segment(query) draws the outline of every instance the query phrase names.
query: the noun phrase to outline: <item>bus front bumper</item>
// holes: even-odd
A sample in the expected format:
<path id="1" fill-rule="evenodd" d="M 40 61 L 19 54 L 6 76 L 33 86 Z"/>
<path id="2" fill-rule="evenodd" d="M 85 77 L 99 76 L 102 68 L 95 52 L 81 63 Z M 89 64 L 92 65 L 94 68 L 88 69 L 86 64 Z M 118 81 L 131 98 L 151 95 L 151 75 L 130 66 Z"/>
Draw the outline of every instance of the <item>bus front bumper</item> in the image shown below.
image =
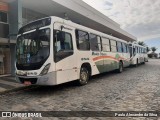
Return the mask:
<path id="1" fill-rule="evenodd" d="M 57 84 L 56 77 L 56 72 L 52 72 L 50 73 L 46 74 L 48 75 L 40 76 L 32 76 L 34 77 L 28 76 L 22 76 L 16 75 L 16 81 L 17 81 L 23 84 L 34 85 L 56 85 Z"/>

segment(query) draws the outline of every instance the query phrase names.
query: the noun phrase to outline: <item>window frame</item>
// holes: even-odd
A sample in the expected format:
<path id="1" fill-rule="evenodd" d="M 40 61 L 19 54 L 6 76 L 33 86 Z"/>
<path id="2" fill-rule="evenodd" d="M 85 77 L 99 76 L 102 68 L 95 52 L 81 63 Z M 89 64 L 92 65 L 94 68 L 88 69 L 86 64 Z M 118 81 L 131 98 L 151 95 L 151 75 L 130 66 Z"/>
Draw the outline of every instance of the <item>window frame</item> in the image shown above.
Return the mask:
<path id="1" fill-rule="evenodd" d="M 123 42 L 122 43 L 123 53 L 128 53 L 127 48 L 127 44 Z M 124 52 L 124 50 L 125 50 L 125 51 Z"/>
<path id="2" fill-rule="evenodd" d="M 90 43 L 89 33 L 83 30 L 77 29 L 75 29 L 75 33 L 76 41 L 77 50 L 82 51 L 90 51 L 91 50 Z M 88 38 L 89 48 L 88 50 L 83 50 L 78 47 L 79 41 L 78 39 L 77 41 L 76 31 L 79 31 L 84 32 L 88 34 Z"/>
<path id="3" fill-rule="evenodd" d="M 139 47 L 139 53 L 141 53 L 141 47 Z"/>
<path id="4" fill-rule="evenodd" d="M 72 34 L 68 32 L 64 31 L 56 30 L 53 31 L 58 31 L 63 32 L 69 35 L 71 39 L 71 43 L 72 45 L 71 48 L 72 46 L 72 51 L 74 51 L 73 38 Z M 57 49 L 55 52 L 57 53 Z M 55 44 L 55 42 L 53 43 Z M 54 46 L 55 46 L 56 45 L 54 45 Z"/>
<path id="5" fill-rule="evenodd" d="M 91 51 L 97 51 L 95 52 L 102 51 L 102 40 L 101 36 L 97 35 L 93 33 L 89 33 L 89 36 L 90 48 Z M 91 48 L 90 35 L 95 35 L 95 36 L 100 38 L 100 43 L 98 43 L 98 46 L 100 44 L 100 50 L 92 50 Z"/>
<path id="6" fill-rule="evenodd" d="M 110 39 L 110 48 L 111 52 L 115 53 L 118 52 L 117 47 L 117 42 L 116 40 Z M 116 45 L 116 46 L 113 47 L 116 47 L 116 51 L 112 51 L 112 48 L 111 41 L 115 41 Z"/>
<path id="7" fill-rule="evenodd" d="M 119 53 L 123 53 L 123 49 L 122 42 L 121 41 L 117 41 L 117 52 Z M 118 45 L 119 42 L 121 45 L 121 52 L 119 52 Z"/>
<path id="8" fill-rule="evenodd" d="M 136 53 L 139 53 L 139 47 L 136 46 Z"/>
<path id="9" fill-rule="evenodd" d="M 54 60 L 55 64 L 56 63 L 70 56 L 74 55 L 74 51 L 73 38 L 72 33 L 68 32 L 55 29 L 53 29 L 53 48 L 54 58 L 53 56 Z M 72 53 L 65 56 L 61 59 L 59 60 L 56 59 L 56 54 L 58 53 L 55 46 L 56 41 L 54 40 L 55 38 L 55 31 L 65 32 L 66 33 L 70 35 L 72 47 L 72 50 L 69 50 L 71 52 L 72 51 Z M 66 51 L 66 53 L 67 53 L 67 52 Z"/>
<path id="10" fill-rule="evenodd" d="M 110 39 L 105 37 L 101 37 L 102 47 L 102 51 L 105 52 L 111 52 L 111 48 Z M 103 45 L 105 45 L 109 47 L 109 51 L 104 51 L 103 49 Z M 108 39 L 109 40 L 109 44 L 103 44 L 103 39 Z"/>
<path id="11" fill-rule="evenodd" d="M 128 53 L 130 53 L 129 48 L 129 44 L 126 43 L 127 54 Z"/>

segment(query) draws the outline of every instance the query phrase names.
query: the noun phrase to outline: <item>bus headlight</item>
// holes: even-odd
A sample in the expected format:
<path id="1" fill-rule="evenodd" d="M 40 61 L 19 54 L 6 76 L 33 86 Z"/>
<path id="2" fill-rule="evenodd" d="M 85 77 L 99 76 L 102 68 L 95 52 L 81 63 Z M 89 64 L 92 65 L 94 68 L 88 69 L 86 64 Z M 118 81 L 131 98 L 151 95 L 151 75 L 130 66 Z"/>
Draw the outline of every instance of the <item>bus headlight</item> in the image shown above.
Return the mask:
<path id="1" fill-rule="evenodd" d="M 51 64 L 52 63 L 50 63 L 46 65 L 40 74 L 42 77 L 42 75 L 46 75 L 48 72 L 50 68 Z"/>

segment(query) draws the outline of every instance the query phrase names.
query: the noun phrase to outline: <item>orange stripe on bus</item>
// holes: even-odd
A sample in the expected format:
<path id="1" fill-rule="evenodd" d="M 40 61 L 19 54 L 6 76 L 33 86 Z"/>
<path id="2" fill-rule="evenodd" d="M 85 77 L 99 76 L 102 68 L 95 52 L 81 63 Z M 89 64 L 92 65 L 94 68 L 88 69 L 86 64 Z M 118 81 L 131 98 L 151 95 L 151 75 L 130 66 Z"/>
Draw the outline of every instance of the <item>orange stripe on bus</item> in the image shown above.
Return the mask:
<path id="1" fill-rule="evenodd" d="M 93 58 L 93 61 L 95 61 L 107 58 L 113 59 L 117 61 L 118 61 L 115 57 L 109 56 L 101 56 Z"/>
<path id="2" fill-rule="evenodd" d="M 115 57 L 109 56 L 99 56 L 94 58 L 93 57 L 93 61 L 102 60 L 106 58 L 112 59 L 116 61 L 123 60 L 128 61 L 128 60 L 122 57 L 119 57 L 117 60 Z"/>

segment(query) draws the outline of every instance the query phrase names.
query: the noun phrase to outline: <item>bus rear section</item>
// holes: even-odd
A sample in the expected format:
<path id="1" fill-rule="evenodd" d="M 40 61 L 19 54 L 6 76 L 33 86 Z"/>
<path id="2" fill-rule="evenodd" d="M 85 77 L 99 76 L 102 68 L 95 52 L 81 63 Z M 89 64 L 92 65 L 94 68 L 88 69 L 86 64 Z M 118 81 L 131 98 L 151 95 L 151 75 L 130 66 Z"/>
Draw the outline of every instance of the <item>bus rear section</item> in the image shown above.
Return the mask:
<path id="1" fill-rule="evenodd" d="M 130 54 L 131 59 L 130 62 L 131 60 L 131 65 L 138 66 L 140 64 L 145 64 L 146 60 L 147 62 L 148 60 L 147 54 L 146 47 L 139 45 L 136 43 L 131 43 L 133 44 L 129 44 Z"/>

